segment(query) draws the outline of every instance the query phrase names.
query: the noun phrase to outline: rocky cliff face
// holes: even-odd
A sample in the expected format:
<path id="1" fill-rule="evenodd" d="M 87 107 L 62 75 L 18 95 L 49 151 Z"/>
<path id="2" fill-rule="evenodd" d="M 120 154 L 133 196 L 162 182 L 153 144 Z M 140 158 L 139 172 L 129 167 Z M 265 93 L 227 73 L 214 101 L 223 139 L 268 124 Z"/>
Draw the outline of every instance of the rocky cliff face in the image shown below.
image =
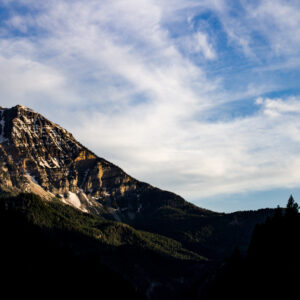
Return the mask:
<path id="1" fill-rule="evenodd" d="M 182 198 L 172 193 L 164 192 L 145 183 L 140 182 L 126 174 L 123 170 L 109 162 L 97 156 L 75 140 L 71 133 L 32 110 L 26 107 L 18 105 L 10 109 L 0 108 L 0 186 L 1 190 L 32 192 L 50 200 L 54 197 L 85 212 L 91 212 L 99 214 L 109 213 L 117 220 L 129 220 L 134 218 L 154 205 L 155 207 L 164 205 L 179 206 L 186 206 L 187 204 Z"/>

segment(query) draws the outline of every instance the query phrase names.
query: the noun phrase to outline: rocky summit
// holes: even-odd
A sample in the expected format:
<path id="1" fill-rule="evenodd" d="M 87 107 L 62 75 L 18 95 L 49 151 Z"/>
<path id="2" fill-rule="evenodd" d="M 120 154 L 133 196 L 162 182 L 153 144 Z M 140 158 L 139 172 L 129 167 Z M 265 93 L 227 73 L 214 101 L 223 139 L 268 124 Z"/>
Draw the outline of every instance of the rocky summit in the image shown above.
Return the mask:
<path id="1" fill-rule="evenodd" d="M 18 105 L 11 108 L 0 108 L 0 189 L 5 191 L 30 192 L 37 194 L 45 199 L 50 200 L 55 197 L 68 204 L 84 212 L 109 215 L 119 221 L 133 220 L 139 214 L 146 212 L 151 207 L 159 207 L 165 205 L 169 205 L 177 207 L 193 206 L 175 194 L 163 191 L 141 182 L 126 174 L 123 170 L 104 159 L 99 157 L 79 143 L 69 132 L 58 125 L 50 121 L 40 114 L 24 106 Z"/>

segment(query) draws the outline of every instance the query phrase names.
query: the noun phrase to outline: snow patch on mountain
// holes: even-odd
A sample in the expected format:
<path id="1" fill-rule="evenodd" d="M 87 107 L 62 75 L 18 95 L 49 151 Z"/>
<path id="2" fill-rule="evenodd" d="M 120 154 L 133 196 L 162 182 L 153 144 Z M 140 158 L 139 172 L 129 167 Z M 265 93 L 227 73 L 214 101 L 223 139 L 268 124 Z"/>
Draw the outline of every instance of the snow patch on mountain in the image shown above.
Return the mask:
<path id="1" fill-rule="evenodd" d="M 1 110 L 0 113 L 0 119 L 1 119 L 0 123 L 1 127 L 0 136 L 0 143 L 6 142 L 8 139 L 4 137 L 4 133 L 5 121 L 3 117 L 4 110 Z"/>
<path id="2" fill-rule="evenodd" d="M 51 157 L 51 159 L 55 167 L 60 168 L 59 162 L 57 158 L 55 158 Z"/>
<path id="3" fill-rule="evenodd" d="M 40 158 L 39 164 L 40 166 L 46 168 L 44 167 L 51 168 L 47 161 L 46 161 L 42 158 Z"/>
<path id="4" fill-rule="evenodd" d="M 28 173 L 26 173 L 26 174 L 34 184 L 39 185 L 34 176 L 33 176 Z"/>
<path id="5" fill-rule="evenodd" d="M 55 196 L 51 193 L 46 191 L 39 185 L 34 176 L 33 176 L 28 173 L 26 173 L 25 176 L 27 178 L 28 182 L 27 186 L 25 190 L 26 192 L 30 192 L 38 195 L 43 198 L 47 200 L 50 200 Z"/>
<path id="6" fill-rule="evenodd" d="M 74 193 L 69 191 L 68 195 L 67 202 L 69 202 L 69 204 L 79 209 L 81 208 L 81 203 L 79 197 L 78 198 L 77 194 Z"/>

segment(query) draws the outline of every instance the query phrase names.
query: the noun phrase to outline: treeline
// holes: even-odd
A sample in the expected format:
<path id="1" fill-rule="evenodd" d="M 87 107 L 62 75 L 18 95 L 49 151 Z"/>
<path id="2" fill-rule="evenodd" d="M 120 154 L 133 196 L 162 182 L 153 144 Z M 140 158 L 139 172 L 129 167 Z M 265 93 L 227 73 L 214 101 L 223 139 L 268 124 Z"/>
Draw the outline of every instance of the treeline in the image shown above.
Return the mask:
<path id="1" fill-rule="evenodd" d="M 241 299 L 295 299 L 299 297 L 299 277 L 300 263 L 299 259 L 300 249 L 300 215 L 298 211 L 298 205 L 291 196 L 288 201 L 286 208 L 277 208 L 273 217 L 267 219 L 266 223 L 256 226 L 252 238 L 247 254 L 244 258 L 236 248 L 234 253 L 218 271 L 205 294 L 202 293 L 201 299 L 211 300 L 220 299 L 230 299 L 234 300 Z M 196 287 L 191 296 L 192 299 L 200 299 Z"/>

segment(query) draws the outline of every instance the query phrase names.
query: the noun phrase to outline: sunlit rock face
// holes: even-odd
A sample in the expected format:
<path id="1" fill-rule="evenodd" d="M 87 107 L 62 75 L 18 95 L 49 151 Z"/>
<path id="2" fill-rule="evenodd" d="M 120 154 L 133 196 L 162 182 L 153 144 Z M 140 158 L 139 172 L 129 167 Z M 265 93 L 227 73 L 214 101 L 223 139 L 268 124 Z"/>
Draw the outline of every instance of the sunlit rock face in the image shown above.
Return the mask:
<path id="1" fill-rule="evenodd" d="M 154 205 L 155 207 L 170 204 L 180 206 L 186 203 L 182 198 L 174 194 L 162 191 L 144 183 L 140 182 L 126 174 L 123 170 L 109 162 L 97 156 L 75 140 L 71 133 L 32 110 L 26 107 L 19 105 L 9 109 L 0 108 L 0 186 L 2 190 L 30 192 L 36 193 L 49 200 L 56 197 L 65 203 L 73 206 L 85 212 L 91 212 L 99 214 L 108 213 L 117 220 L 132 219 Z"/>

